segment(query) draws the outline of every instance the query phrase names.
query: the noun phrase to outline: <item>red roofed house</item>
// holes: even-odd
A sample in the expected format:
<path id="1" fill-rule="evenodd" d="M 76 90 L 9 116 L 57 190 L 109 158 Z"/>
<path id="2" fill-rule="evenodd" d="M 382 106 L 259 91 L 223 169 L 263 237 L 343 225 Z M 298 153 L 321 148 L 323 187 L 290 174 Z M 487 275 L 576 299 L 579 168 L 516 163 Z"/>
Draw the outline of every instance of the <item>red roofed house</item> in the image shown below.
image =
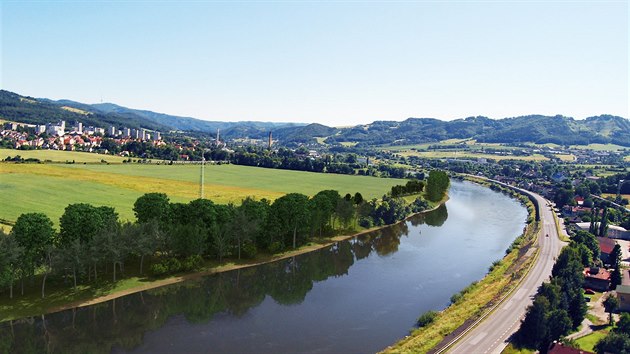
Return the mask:
<path id="1" fill-rule="evenodd" d="M 594 353 L 587 351 L 570 347 L 558 342 L 553 342 L 550 346 L 547 353 L 550 354 L 594 354 Z"/>
<path id="2" fill-rule="evenodd" d="M 612 251 L 616 244 L 617 244 L 615 240 L 607 237 L 597 237 L 598 243 L 599 243 L 600 253 L 600 258 L 604 264 L 610 264 L 610 255 Z"/>
<path id="3" fill-rule="evenodd" d="M 595 354 L 591 352 L 588 352 L 585 350 L 573 348 L 567 346 L 561 343 L 557 342 L 553 342 L 549 347 L 549 349 L 546 353 L 553 354 Z"/>
<path id="4" fill-rule="evenodd" d="M 574 199 L 576 203 L 578 206 L 582 206 L 584 202 L 584 198 L 580 196 L 576 196 Z"/>
<path id="5" fill-rule="evenodd" d="M 602 268 L 596 267 L 585 268 L 583 273 L 585 278 L 584 287 L 587 288 L 598 291 L 605 291 L 610 288 L 610 284 L 611 274 L 606 270 Z"/>

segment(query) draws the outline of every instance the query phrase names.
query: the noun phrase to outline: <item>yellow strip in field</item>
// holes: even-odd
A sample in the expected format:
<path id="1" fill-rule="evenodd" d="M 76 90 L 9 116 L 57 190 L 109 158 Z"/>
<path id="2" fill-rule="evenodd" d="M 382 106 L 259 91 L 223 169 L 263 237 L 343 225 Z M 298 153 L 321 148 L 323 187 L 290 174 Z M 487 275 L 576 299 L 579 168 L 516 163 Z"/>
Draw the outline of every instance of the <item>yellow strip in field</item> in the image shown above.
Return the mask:
<path id="1" fill-rule="evenodd" d="M 114 173 L 107 173 L 78 169 L 70 169 L 58 166 L 43 164 L 6 164 L 0 164 L 0 174 L 16 174 L 45 176 L 65 180 L 69 182 L 73 180 L 93 182 L 124 189 L 137 191 L 145 193 L 154 192 L 165 193 L 170 196 L 175 196 L 193 200 L 199 197 L 199 184 L 195 182 L 139 176 L 133 176 Z M 253 196 L 258 199 L 265 198 L 272 200 L 281 196 L 285 193 L 265 190 L 205 183 L 204 190 L 204 197 L 219 203 L 233 202 L 238 203 L 247 196 Z"/>

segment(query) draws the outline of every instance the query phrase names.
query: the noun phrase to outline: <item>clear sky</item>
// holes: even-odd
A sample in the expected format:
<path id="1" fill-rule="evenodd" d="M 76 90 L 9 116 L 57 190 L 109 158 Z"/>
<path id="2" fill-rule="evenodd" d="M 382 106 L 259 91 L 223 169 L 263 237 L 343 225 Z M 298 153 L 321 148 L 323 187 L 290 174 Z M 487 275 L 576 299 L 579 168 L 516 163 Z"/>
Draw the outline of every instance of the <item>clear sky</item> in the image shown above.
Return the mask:
<path id="1" fill-rule="evenodd" d="M 241 120 L 311 122 L 337 126 L 414 117 L 433 117 L 446 120 L 481 115 L 498 118 L 530 114 L 561 114 L 578 118 L 602 114 L 629 116 L 628 1 L 175 1 L 1 1 L 1 88 L 29 96 L 74 100 L 87 103 L 110 102 L 129 107 L 210 120 L 234 121 Z"/>

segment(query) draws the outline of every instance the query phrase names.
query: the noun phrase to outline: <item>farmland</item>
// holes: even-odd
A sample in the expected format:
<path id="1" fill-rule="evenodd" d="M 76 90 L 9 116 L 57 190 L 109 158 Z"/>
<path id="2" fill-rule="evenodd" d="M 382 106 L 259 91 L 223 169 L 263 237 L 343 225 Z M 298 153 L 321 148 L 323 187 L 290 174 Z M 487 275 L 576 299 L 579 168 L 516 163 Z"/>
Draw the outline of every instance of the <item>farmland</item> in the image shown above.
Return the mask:
<path id="1" fill-rule="evenodd" d="M 4 149 L 0 149 L 0 159 L 4 159 L 7 157 L 14 157 L 19 154 L 23 159 L 34 158 L 43 161 L 63 162 L 88 163 L 101 163 L 103 159 L 107 162 L 121 163 L 125 159 L 119 156 L 99 154 L 86 152 L 65 151 L 51 150 L 24 150 Z"/>
<path id="2" fill-rule="evenodd" d="M 175 202 L 185 202 L 199 197 L 200 165 L 103 164 L 24 164 L 2 163 L 0 167 L 0 192 L 4 199 L 0 206 L 0 218 L 13 221 L 24 212 L 44 212 L 56 223 L 68 204 L 81 202 L 115 207 L 123 220 L 133 220 L 133 203 L 142 194 L 150 192 L 164 192 Z M 342 194 L 359 192 L 366 198 L 380 197 L 394 185 L 405 183 L 401 180 L 370 177 L 315 173 L 231 165 L 206 165 L 205 170 L 205 197 L 219 203 L 238 202 L 247 196 L 272 199 L 291 192 L 297 192 L 312 195 L 323 189 L 336 189 Z"/>

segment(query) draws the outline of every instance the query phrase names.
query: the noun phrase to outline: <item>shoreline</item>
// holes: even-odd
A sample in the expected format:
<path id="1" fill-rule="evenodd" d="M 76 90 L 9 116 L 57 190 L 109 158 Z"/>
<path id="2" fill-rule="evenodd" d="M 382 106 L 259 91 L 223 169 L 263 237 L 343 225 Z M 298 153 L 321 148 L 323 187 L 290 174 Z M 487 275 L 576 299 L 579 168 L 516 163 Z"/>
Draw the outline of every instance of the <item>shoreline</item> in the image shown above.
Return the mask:
<path id="1" fill-rule="evenodd" d="M 320 243 L 316 243 L 305 246 L 279 254 L 270 256 L 264 259 L 248 263 L 234 264 L 232 260 L 228 264 L 219 265 L 213 268 L 162 279 L 151 281 L 144 285 L 118 291 L 109 294 L 86 300 L 76 301 L 62 305 L 52 307 L 43 312 L 44 315 L 97 304 L 105 302 L 128 295 L 165 286 L 179 283 L 190 280 L 194 280 L 206 276 L 266 264 L 319 250 L 339 242 L 355 238 L 365 234 L 380 230 L 406 221 L 413 216 L 427 213 L 437 209 L 446 203 L 450 199 L 447 192 L 444 197 L 433 208 L 409 215 L 403 219 L 393 224 L 379 226 L 368 229 L 349 235 L 340 235 L 322 239 Z"/>

